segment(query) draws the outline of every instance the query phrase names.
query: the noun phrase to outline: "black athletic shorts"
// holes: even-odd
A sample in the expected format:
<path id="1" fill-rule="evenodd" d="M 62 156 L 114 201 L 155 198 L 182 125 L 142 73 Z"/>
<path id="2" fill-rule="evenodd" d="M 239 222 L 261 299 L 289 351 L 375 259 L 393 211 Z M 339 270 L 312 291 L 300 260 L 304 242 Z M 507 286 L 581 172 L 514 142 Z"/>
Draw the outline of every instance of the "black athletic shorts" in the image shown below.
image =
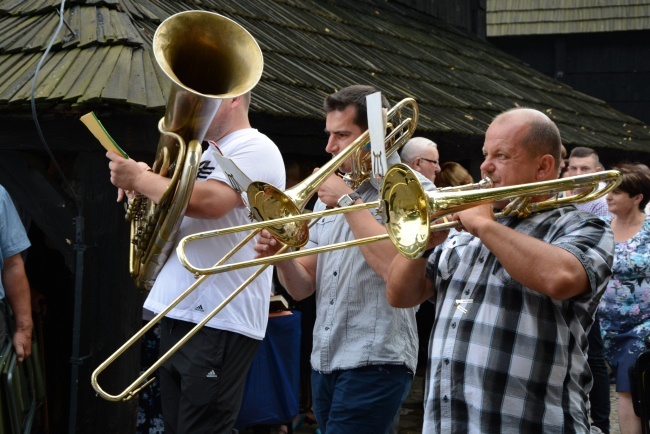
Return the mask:
<path id="1" fill-rule="evenodd" d="M 242 401 L 247 374 L 261 341 L 232 332 L 204 327 L 160 367 L 161 400 L 166 434 L 197 433 L 230 433 L 236 421 Z M 167 318 L 161 321 L 161 335 L 160 354 L 162 355 L 193 328 L 196 324 Z"/>

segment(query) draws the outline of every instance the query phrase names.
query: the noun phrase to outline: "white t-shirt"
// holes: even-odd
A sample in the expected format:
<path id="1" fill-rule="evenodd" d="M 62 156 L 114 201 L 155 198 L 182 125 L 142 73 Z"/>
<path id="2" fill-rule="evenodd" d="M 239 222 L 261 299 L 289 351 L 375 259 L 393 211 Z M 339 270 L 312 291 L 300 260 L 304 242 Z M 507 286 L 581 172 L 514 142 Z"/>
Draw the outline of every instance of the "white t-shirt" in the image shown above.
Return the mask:
<path id="1" fill-rule="evenodd" d="M 252 181 L 263 181 L 285 190 L 285 172 L 283 160 L 277 146 L 267 137 L 253 128 L 235 131 L 219 141 L 217 145 L 222 154 L 231 159 Z M 235 332 L 256 339 L 263 339 L 268 318 L 268 309 L 271 291 L 272 267 L 269 267 L 205 325 L 209 327 Z M 189 295 L 166 315 L 171 318 L 198 323 L 245 281 L 259 267 L 251 267 L 210 276 Z M 143 307 L 157 313 L 168 306 L 175 298 L 196 281 L 193 274 L 182 266 L 174 250 L 160 272 Z M 248 232 L 214 237 L 186 244 L 186 255 L 191 264 L 202 268 L 213 266 L 246 236 Z M 200 232 L 249 224 L 248 211 L 242 203 L 220 219 L 198 219 L 185 216 L 180 226 L 176 246 L 183 237 Z M 212 154 L 213 149 L 208 149 L 202 156 L 196 182 L 204 182 L 210 178 L 230 184 Z M 227 261 L 230 263 L 253 259 L 255 238 Z"/>

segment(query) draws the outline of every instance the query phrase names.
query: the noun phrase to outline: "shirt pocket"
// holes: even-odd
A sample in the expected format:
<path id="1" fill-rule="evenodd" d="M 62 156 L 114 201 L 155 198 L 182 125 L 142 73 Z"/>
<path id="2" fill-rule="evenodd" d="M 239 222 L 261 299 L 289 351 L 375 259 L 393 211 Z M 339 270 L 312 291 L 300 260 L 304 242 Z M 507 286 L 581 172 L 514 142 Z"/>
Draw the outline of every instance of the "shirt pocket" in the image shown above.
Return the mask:
<path id="1" fill-rule="evenodd" d="M 448 281 L 460 265 L 462 256 L 466 253 L 471 240 L 471 237 L 456 237 L 452 240 L 449 240 L 445 245 L 438 264 L 438 276 L 443 281 Z"/>
<path id="2" fill-rule="evenodd" d="M 316 224 L 311 227 L 310 232 L 310 241 L 314 242 L 316 246 L 330 244 L 333 230 L 335 227 L 334 223 L 336 219 L 336 215 L 331 215 L 329 216 L 324 216 L 317 220 Z"/>

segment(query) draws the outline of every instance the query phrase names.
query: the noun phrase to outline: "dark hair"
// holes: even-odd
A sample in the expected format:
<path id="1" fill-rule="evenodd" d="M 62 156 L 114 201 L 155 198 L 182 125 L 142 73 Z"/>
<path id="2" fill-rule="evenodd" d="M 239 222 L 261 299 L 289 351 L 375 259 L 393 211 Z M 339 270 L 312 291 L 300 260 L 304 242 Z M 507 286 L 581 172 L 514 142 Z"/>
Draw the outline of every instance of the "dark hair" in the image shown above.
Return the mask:
<path id="1" fill-rule="evenodd" d="M 345 110 L 348 106 L 353 105 L 356 109 L 356 113 L 355 124 L 364 130 L 368 130 L 367 119 L 366 96 L 379 91 L 372 86 L 362 85 L 352 85 L 330 95 L 325 99 L 323 108 L 327 114 L 335 110 L 341 111 Z M 389 109 L 390 105 L 385 97 L 382 93 L 382 107 Z"/>
<path id="2" fill-rule="evenodd" d="M 592 156 L 595 158 L 596 166 L 600 165 L 598 154 L 592 148 L 586 147 L 575 147 L 571 152 L 569 158 L 584 158 Z"/>
<path id="3" fill-rule="evenodd" d="M 642 193 L 643 197 L 639 204 L 639 208 L 642 212 L 650 200 L 650 168 L 644 164 L 638 163 L 624 163 L 616 166 L 614 169 L 620 171 L 622 175 L 622 181 L 616 189 L 625 192 L 631 197 L 632 197 Z"/>
<path id="4" fill-rule="evenodd" d="M 455 162 L 446 162 L 441 165 L 441 171 L 435 176 L 435 184 L 437 188 L 454 187 L 474 183 L 473 179 L 467 170 L 461 165 Z"/>

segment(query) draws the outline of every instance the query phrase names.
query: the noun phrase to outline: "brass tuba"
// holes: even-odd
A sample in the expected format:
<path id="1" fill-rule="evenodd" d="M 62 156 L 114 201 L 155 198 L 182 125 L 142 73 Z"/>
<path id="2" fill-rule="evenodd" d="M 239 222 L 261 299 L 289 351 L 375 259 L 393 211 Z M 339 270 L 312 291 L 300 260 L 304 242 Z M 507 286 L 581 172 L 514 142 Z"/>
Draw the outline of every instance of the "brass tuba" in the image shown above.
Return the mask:
<path id="1" fill-rule="evenodd" d="M 260 79 L 263 68 L 263 57 L 257 42 L 245 29 L 233 21 L 218 14 L 205 11 L 187 11 L 170 16 L 158 26 L 153 39 L 153 49 L 156 60 L 163 71 L 172 81 L 165 114 L 159 123 L 160 138 L 152 171 L 171 179 L 158 204 L 138 194 L 130 204 L 125 218 L 131 222 L 130 273 L 138 285 L 149 289 L 172 251 L 177 231 L 188 204 L 197 173 L 202 151 L 201 143 L 223 99 L 232 98 L 244 94 L 252 89 Z"/>

